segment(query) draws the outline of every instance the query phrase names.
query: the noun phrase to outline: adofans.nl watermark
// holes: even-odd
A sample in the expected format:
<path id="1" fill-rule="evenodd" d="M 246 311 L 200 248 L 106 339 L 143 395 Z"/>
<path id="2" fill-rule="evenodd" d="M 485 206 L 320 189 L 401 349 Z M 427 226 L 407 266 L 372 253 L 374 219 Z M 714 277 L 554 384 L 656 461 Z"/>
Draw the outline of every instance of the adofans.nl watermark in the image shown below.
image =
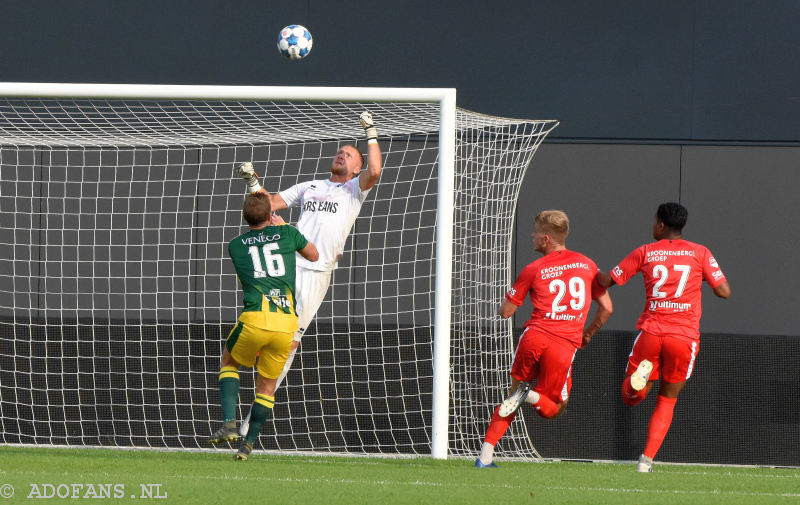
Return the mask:
<path id="1" fill-rule="evenodd" d="M 161 483 L 145 483 L 127 487 L 122 483 L 29 483 L 24 490 L 15 488 L 10 484 L 0 484 L 0 499 L 11 499 L 16 493 L 18 498 L 24 493 L 27 499 L 100 499 L 106 498 L 119 499 L 129 498 L 134 499 L 165 499 L 169 496 Z"/>

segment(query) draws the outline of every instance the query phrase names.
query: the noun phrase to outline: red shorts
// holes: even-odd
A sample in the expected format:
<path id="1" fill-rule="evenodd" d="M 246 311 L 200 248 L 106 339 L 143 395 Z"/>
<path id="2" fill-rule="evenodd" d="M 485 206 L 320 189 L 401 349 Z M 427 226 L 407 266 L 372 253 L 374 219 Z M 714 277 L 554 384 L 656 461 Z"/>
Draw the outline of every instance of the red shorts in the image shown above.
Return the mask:
<path id="1" fill-rule="evenodd" d="M 571 372 L 571 366 L 577 349 L 574 345 L 565 340 L 532 331 L 526 328 L 519 341 L 510 374 L 514 378 L 521 381 L 534 382 L 533 390 L 557 403 L 567 400 L 572 385 Z"/>
<path id="2" fill-rule="evenodd" d="M 641 331 L 634 342 L 632 351 L 629 356 L 626 376 L 632 374 L 642 360 L 647 359 L 653 363 L 653 369 L 649 380 L 656 380 L 661 379 L 669 383 L 677 383 L 686 380 L 691 376 L 699 349 L 699 341 L 669 336 L 663 336 Z"/>

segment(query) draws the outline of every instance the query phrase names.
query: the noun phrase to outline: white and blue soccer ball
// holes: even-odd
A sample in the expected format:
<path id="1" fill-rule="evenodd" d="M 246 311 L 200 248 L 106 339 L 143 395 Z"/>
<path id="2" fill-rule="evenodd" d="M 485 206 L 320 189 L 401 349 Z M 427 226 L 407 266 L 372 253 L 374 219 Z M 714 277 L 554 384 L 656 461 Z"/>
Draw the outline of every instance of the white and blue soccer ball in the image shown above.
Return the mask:
<path id="1" fill-rule="evenodd" d="M 299 60 L 305 58 L 310 52 L 312 48 L 313 40 L 309 31 L 303 25 L 290 25 L 285 27 L 280 31 L 277 43 L 278 49 L 283 56 L 291 60 Z"/>

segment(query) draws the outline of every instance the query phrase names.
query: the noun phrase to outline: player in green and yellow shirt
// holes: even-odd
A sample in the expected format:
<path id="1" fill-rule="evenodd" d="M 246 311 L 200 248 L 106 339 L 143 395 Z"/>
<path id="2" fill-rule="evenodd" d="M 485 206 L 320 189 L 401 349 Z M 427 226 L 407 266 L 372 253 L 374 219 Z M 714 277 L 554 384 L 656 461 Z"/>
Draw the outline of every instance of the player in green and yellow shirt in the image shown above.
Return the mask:
<path id="1" fill-rule="evenodd" d="M 243 289 L 243 309 L 237 324 L 227 338 L 221 361 L 219 379 L 224 425 L 209 438 L 210 443 L 232 442 L 240 439 L 236 423 L 236 406 L 238 401 L 239 379 L 238 368 L 243 365 L 253 367 L 258 356 L 256 392 L 249 429 L 235 459 L 247 460 L 265 420 L 272 414 L 277 379 L 288 357 L 294 333 L 298 328 L 295 306 L 295 251 L 308 261 L 316 261 L 319 255 L 315 245 L 309 241 L 295 228 L 273 220 L 269 198 L 264 194 L 252 194 L 246 197 L 243 209 L 243 217 L 250 227 L 250 231 L 233 239 L 229 244 L 228 251 Z"/>

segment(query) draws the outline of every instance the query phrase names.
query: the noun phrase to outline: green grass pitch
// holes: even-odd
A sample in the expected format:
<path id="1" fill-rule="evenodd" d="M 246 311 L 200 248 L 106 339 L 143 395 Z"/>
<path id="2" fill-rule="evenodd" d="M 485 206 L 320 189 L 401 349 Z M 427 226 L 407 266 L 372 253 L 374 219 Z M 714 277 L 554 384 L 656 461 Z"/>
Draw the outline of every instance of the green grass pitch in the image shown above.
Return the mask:
<path id="1" fill-rule="evenodd" d="M 217 504 L 232 503 L 336 505 L 371 504 L 571 504 L 747 504 L 800 503 L 800 468 L 762 468 L 707 466 L 657 465 L 652 474 L 636 474 L 633 464 L 562 462 L 498 462 L 498 469 L 475 469 L 471 460 L 449 460 L 287 455 L 256 453 L 246 463 L 232 460 L 233 451 L 199 452 L 50 448 L 8 446 L 0 448 L 0 503 L 37 503 L 43 500 L 31 500 L 38 492 L 46 503 L 106 503 Z M 111 497 L 94 499 L 89 485 L 109 484 Z M 12 486 L 14 495 L 7 497 Z"/>

